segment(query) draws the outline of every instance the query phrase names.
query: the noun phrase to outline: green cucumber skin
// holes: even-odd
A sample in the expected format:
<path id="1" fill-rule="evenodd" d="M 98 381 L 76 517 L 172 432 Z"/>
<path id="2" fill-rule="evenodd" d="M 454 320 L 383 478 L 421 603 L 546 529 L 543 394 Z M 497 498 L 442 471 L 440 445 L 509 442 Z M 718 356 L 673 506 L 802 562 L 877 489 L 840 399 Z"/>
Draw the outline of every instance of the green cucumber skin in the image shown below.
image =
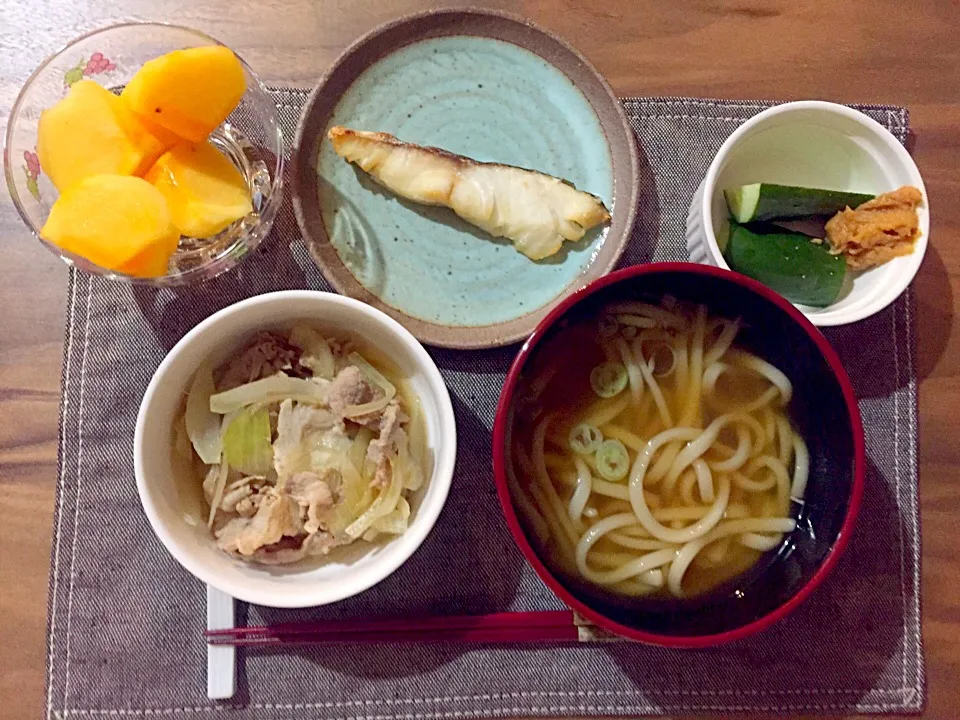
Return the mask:
<path id="1" fill-rule="evenodd" d="M 724 256 L 731 269 L 761 282 L 793 302 L 816 307 L 825 307 L 835 302 L 842 288 L 846 271 L 844 256 L 831 254 L 824 245 L 813 244 L 809 238 L 799 233 L 770 232 L 760 233 L 732 222 L 730 238 Z"/>
<path id="2" fill-rule="evenodd" d="M 749 218 L 735 218 L 740 222 L 750 222 L 794 218 L 815 215 L 833 215 L 849 207 L 854 208 L 870 200 L 875 199 L 875 195 L 812 188 L 796 187 L 762 183 L 756 207 Z"/>

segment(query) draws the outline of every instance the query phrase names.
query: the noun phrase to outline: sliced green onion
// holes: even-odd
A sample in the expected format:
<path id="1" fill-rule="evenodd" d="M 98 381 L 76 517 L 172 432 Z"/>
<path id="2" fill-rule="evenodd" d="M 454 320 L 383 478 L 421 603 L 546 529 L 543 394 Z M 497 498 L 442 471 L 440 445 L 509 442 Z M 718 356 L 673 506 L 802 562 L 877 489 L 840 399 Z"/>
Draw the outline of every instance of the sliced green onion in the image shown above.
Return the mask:
<path id="1" fill-rule="evenodd" d="M 598 325 L 598 330 L 601 337 L 608 338 L 613 337 L 619 331 L 619 323 L 616 317 L 610 314 L 605 314 L 600 317 Z"/>
<path id="2" fill-rule="evenodd" d="M 626 448 L 621 441 L 614 439 L 607 439 L 602 442 L 596 452 L 595 458 L 597 469 L 601 476 L 610 481 L 616 481 L 626 477 L 630 464 L 629 456 Z"/>
<path id="3" fill-rule="evenodd" d="M 595 367 L 590 373 L 590 381 L 592 388 L 597 395 L 603 398 L 614 397 L 625 389 L 628 383 L 628 373 L 622 364 L 614 362 L 605 362 Z"/>
<path id="4" fill-rule="evenodd" d="M 570 432 L 568 440 L 570 449 L 577 454 L 588 455 L 595 453 L 605 438 L 599 428 L 594 425 L 586 423 L 582 423 L 572 428 Z"/>

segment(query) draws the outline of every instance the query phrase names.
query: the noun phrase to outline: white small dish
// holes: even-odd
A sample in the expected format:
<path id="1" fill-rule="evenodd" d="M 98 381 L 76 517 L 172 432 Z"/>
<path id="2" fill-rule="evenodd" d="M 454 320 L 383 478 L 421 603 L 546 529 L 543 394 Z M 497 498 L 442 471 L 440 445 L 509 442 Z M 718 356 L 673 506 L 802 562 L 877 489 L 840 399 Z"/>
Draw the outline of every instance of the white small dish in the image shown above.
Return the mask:
<path id="1" fill-rule="evenodd" d="M 456 457 L 456 427 L 451 400 L 441 374 L 427 352 L 411 334 L 386 314 L 355 300 L 326 292 L 295 290 L 259 295 L 225 308 L 198 324 L 175 345 L 156 371 L 144 395 L 137 420 L 134 441 L 134 465 L 139 497 L 153 530 L 175 559 L 196 578 L 231 596 L 247 602 L 274 607 L 304 607 L 324 605 L 356 595 L 388 577 L 416 551 L 435 524 L 450 490 Z M 199 489 L 174 449 L 173 423 L 196 368 L 206 359 L 221 362 L 247 338 L 260 329 L 288 327 L 296 321 L 310 321 L 333 333 L 361 339 L 391 360 L 410 383 L 422 406 L 432 469 L 424 486 L 410 498 L 412 514 L 407 532 L 375 544 L 361 541 L 333 550 L 326 558 L 311 558 L 289 566 L 266 566 L 246 563 L 219 550 L 207 528 Z"/>
<path id="2" fill-rule="evenodd" d="M 764 182 L 878 194 L 909 184 L 918 188 L 924 196 L 919 212 L 920 234 L 913 253 L 864 272 L 847 274 L 851 283 L 836 303 L 824 308 L 796 305 L 817 326 L 845 325 L 871 316 L 893 302 L 912 281 L 923 259 L 929 236 L 929 201 L 920 173 L 906 149 L 888 130 L 867 115 L 845 106 L 821 101 L 804 101 L 781 104 L 763 111 L 741 125 L 722 145 L 692 200 L 687 220 L 686 239 L 690 260 L 727 269 L 718 238 L 724 239 L 729 231 L 728 213 L 723 189 L 751 183 Z"/>

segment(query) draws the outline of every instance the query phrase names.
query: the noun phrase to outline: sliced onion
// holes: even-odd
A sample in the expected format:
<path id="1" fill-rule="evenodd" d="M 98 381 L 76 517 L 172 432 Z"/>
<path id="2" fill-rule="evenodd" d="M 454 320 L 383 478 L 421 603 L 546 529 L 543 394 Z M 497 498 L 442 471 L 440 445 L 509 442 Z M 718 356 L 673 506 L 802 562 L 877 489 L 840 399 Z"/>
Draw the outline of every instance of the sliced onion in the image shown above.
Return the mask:
<path id="1" fill-rule="evenodd" d="M 418 461 L 409 451 L 406 443 L 401 443 L 399 447 L 397 458 L 393 470 L 401 474 L 403 489 L 406 490 L 416 491 L 422 486 L 424 479 L 423 469 Z"/>
<path id="2" fill-rule="evenodd" d="M 408 521 L 410 513 L 410 508 L 405 498 L 400 497 L 395 510 L 381 517 L 373 523 L 371 530 L 381 533 L 400 535 L 405 532 L 408 526 Z"/>
<path id="3" fill-rule="evenodd" d="M 338 470 L 341 476 L 341 481 L 338 493 L 338 500 L 328 520 L 328 528 L 331 533 L 338 534 L 344 531 L 361 513 L 370 503 L 367 496 L 371 492 L 369 482 L 359 474 L 350 462 L 343 462 L 331 466 Z"/>
<path id="4" fill-rule="evenodd" d="M 351 352 L 347 358 L 350 363 L 358 367 L 368 380 L 383 390 L 383 396 L 369 402 L 358 405 L 348 406 L 344 409 L 343 416 L 349 418 L 357 417 L 382 411 L 396 395 L 396 387 L 388 380 L 372 365 L 356 352 Z"/>
<path id="5" fill-rule="evenodd" d="M 393 472 L 389 486 L 379 494 L 370 507 L 345 529 L 345 533 L 350 537 L 355 539 L 363 535 L 373 524 L 377 520 L 395 509 L 401 496 L 402 489 L 402 481 L 399 473 Z"/>
<path id="6" fill-rule="evenodd" d="M 412 401 L 407 402 L 410 419 L 408 426 L 408 438 L 411 460 L 421 471 L 421 481 L 426 466 L 429 461 L 429 452 L 427 446 L 425 423 L 421 416 L 422 410 L 419 398 L 409 393 L 407 397 L 412 397 Z"/>
<path id="7" fill-rule="evenodd" d="M 358 418 L 367 415 L 378 413 L 384 410 L 389 403 L 389 399 L 384 396 L 375 400 L 358 405 L 347 406 L 342 413 L 345 418 Z"/>
<path id="8" fill-rule="evenodd" d="M 196 453 L 205 464 L 214 465 L 220 462 L 222 449 L 221 438 L 221 417 L 210 410 L 210 399 L 215 391 L 212 370 L 209 363 L 204 363 L 198 369 L 194 377 L 187 397 L 185 415 L 186 432 Z"/>
<path id="9" fill-rule="evenodd" d="M 213 413 L 226 414 L 254 404 L 267 404 L 288 399 L 309 404 L 320 405 L 326 402 L 329 382 L 294 378 L 281 373 L 270 377 L 248 383 L 210 397 L 209 406 Z"/>
<path id="10" fill-rule="evenodd" d="M 300 363 L 311 370 L 315 377 L 332 380 L 335 373 L 335 364 L 334 357 L 328 343 L 318 331 L 306 325 L 293 326 L 289 338 L 290 342 L 300 348 L 303 352 L 300 359 Z"/>
<path id="11" fill-rule="evenodd" d="M 350 461 L 358 473 L 362 473 L 364 463 L 369 445 L 374 436 L 373 432 L 369 428 L 361 427 L 351 444 L 348 454 Z"/>
<path id="12" fill-rule="evenodd" d="M 223 462 L 219 465 L 216 483 L 214 489 L 211 500 L 210 510 L 207 522 L 207 527 L 212 528 L 215 516 L 223 497 L 223 493 L 229 471 L 229 466 L 227 462 Z M 211 468 L 211 473 L 214 469 L 215 468 Z"/>

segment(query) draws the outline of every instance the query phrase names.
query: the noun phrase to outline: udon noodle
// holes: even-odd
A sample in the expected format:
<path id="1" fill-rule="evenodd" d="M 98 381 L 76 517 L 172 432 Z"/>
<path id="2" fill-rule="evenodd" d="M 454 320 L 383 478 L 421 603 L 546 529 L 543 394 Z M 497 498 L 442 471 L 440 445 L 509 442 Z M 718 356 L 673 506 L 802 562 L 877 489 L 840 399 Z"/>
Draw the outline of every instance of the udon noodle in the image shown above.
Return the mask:
<path id="1" fill-rule="evenodd" d="M 792 383 L 777 367 L 735 345 L 741 322 L 708 315 L 706 308 L 667 301 L 662 306 L 630 301 L 606 307 L 600 323 L 574 325 L 554 337 L 548 363 L 535 371 L 517 423 L 510 470 L 518 504 L 535 538 L 567 572 L 618 594 L 634 596 L 659 592 L 680 598 L 704 593 L 750 569 L 764 553 L 777 549 L 796 525 L 790 502 L 803 500 L 809 464 L 806 444 L 785 413 L 792 394 Z"/>

